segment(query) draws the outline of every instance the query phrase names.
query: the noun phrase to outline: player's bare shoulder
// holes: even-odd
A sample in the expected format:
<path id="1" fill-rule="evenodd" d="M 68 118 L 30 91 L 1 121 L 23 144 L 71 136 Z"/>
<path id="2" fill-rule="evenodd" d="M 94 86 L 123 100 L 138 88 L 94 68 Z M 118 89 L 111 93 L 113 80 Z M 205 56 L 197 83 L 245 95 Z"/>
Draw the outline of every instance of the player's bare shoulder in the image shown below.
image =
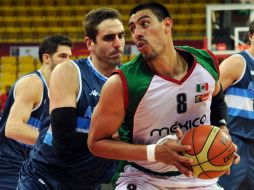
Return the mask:
<path id="1" fill-rule="evenodd" d="M 59 73 L 67 74 L 67 75 L 72 73 L 73 71 L 75 74 L 76 68 L 75 70 L 75 66 L 73 62 L 74 61 L 65 61 L 61 63 L 56 66 L 52 73 L 54 73 L 61 74 Z"/>
<path id="2" fill-rule="evenodd" d="M 245 67 L 246 67 L 246 63 L 243 57 L 239 54 L 234 54 L 223 61 L 220 66 L 220 70 L 221 76 L 222 78 L 226 76 L 228 78 L 229 76 L 232 80 L 233 81 L 237 81 L 241 76 L 244 71 Z"/>
<path id="3" fill-rule="evenodd" d="M 30 74 L 32 75 L 27 75 L 18 80 L 15 85 L 14 95 L 15 99 L 23 98 L 21 99 L 24 100 L 32 101 L 35 103 L 39 102 L 43 93 L 43 83 L 39 76 L 35 74 Z"/>
<path id="4" fill-rule="evenodd" d="M 243 57 L 239 54 L 235 54 L 231 56 L 224 60 L 221 64 L 221 66 L 227 66 L 232 68 L 235 67 L 240 68 L 238 67 L 243 67 L 245 63 L 245 61 Z"/>
<path id="5" fill-rule="evenodd" d="M 52 72 L 51 76 L 50 77 L 50 91 L 51 95 L 55 90 L 57 94 L 63 94 L 66 92 L 76 92 L 78 88 L 79 82 L 79 76 L 77 67 L 76 67 L 74 62 L 70 61 L 66 61 L 57 65 Z"/>
<path id="6" fill-rule="evenodd" d="M 59 79 L 59 82 L 70 81 L 71 83 L 71 80 L 69 79 L 76 80 L 74 79 L 78 78 L 78 71 L 75 65 L 72 61 L 65 61 L 65 62 L 58 64 L 52 72 L 52 74 L 50 78 L 51 82 L 53 80 L 58 81 Z"/>
<path id="7" fill-rule="evenodd" d="M 126 81 L 121 79 L 121 77 L 117 74 L 113 74 L 113 75 L 109 77 L 107 81 L 105 83 L 102 89 L 102 92 L 107 91 L 107 93 L 115 93 L 113 94 L 119 93 L 120 96 L 123 91 L 123 86 L 127 86 Z"/>

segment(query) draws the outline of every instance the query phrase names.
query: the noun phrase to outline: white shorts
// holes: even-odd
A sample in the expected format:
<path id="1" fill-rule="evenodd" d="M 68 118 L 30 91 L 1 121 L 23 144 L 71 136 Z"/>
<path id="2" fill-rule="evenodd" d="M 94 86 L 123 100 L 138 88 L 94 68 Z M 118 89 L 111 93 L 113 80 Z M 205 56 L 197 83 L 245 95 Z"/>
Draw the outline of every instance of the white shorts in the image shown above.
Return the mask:
<path id="1" fill-rule="evenodd" d="M 217 184 L 218 179 L 203 180 L 201 179 L 191 177 L 187 177 L 183 175 L 175 176 L 160 176 L 148 173 L 146 173 L 135 168 L 129 165 L 128 165 L 124 167 L 124 172 L 120 173 L 120 175 L 117 181 L 116 182 L 116 190 L 195 190 L 222 190 L 224 189 Z"/>

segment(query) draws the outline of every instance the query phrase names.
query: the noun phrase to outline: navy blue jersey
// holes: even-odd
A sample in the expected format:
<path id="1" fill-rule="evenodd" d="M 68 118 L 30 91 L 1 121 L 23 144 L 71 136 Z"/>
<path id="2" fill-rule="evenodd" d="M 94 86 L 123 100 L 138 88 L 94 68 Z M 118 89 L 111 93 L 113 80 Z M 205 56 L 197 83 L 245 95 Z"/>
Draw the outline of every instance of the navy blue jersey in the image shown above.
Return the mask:
<path id="1" fill-rule="evenodd" d="M 36 144 L 35 148 L 30 154 L 32 161 L 35 165 L 35 168 L 44 168 L 41 174 L 47 178 L 47 174 L 46 171 L 51 174 L 67 189 L 83 189 L 86 185 L 97 184 L 109 181 L 115 169 L 117 162 L 96 157 L 92 155 L 87 147 L 81 155 L 68 161 L 59 159 L 55 154 L 52 145 L 52 135 L 49 117 L 46 117 L 44 120 L 41 132 L 40 131 L 39 139 Z M 76 131 L 82 133 L 87 138 L 89 130 L 92 113 L 99 99 L 100 95 L 101 89 L 107 78 L 98 72 L 91 62 L 89 58 L 85 59 L 74 60 L 73 63 L 77 68 L 79 76 L 79 89 L 77 99 L 77 120 Z M 84 143 L 87 144 L 86 140 Z"/>
<path id="2" fill-rule="evenodd" d="M 240 52 L 240 54 L 243 58 L 245 60 L 246 64 L 245 70 L 241 78 L 226 90 L 226 100 L 228 107 L 228 124 L 229 130 L 231 135 L 234 135 L 247 140 L 247 141 L 254 142 L 254 58 L 246 51 Z"/>
<path id="3" fill-rule="evenodd" d="M 16 82 L 10 90 L 8 98 L 4 109 L 2 118 L 0 122 L 0 189 L 16 189 L 20 169 L 24 161 L 27 157 L 31 147 L 31 145 L 27 145 L 16 141 L 5 136 L 5 128 L 7 119 L 11 108 L 14 102 L 15 98 L 15 90 Z M 44 103 L 46 103 L 48 98 L 48 91 L 46 83 L 39 70 L 34 72 L 24 76 L 19 80 L 21 80 L 25 77 L 33 75 L 37 75 L 41 79 L 43 83 L 43 96 L 40 103 L 37 107 L 33 109 L 29 119 L 27 123 L 32 127 L 39 128 L 41 127 L 40 118 L 44 108 Z"/>

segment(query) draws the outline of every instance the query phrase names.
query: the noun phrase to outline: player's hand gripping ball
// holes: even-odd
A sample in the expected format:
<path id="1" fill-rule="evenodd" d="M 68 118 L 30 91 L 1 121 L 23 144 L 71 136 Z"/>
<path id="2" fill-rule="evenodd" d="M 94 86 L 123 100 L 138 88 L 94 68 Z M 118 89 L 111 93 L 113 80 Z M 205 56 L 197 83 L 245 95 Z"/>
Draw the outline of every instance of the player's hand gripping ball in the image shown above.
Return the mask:
<path id="1" fill-rule="evenodd" d="M 203 125 L 198 127 L 190 129 L 183 137 L 180 143 L 184 145 L 189 145 L 193 148 L 189 151 L 184 153 L 184 156 L 194 159 L 192 165 L 186 165 L 192 169 L 194 177 L 205 179 L 210 179 L 218 177 L 224 174 L 229 168 L 233 162 L 234 156 L 235 148 L 229 135 L 217 127 L 209 125 Z"/>

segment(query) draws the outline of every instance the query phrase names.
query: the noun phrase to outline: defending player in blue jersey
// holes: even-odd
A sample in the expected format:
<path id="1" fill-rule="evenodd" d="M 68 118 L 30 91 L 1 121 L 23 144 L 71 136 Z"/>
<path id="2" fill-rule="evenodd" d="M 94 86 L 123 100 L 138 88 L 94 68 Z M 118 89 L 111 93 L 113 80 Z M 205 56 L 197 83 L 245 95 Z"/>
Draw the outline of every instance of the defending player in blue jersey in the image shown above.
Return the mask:
<path id="1" fill-rule="evenodd" d="M 248 39 L 250 43 L 250 47 L 246 50 L 231 56 L 223 61 L 220 66 L 221 78 L 220 80 L 226 95 L 226 100 L 228 107 L 228 124 L 229 132 L 234 142 L 238 147 L 238 153 L 242 159 L 238 165 L 232 165 L 230 175 L 221 177 L 219 183 L 227 190 L 248 190 L 253 188 L 254 184 L 254 106 L 253 102 L 254 98 L 254 21 L 252 21 L 249 27 L 248 35 Z"/>
<path id="2" fill-rule="evenodd" d="M 42 129 L 37 143 L 35 148 L 31 153 L 31 157 L 22 167 L 19 184 L 17 189 L 28 190 L 44 189 L 51 190 L 61 189 L 68 190 L 94 190 L 99 184 L 109 182 L 116 168 L 118 162 L 96 157 L 91 154 L 87 146 L 87 139 L 90 126 L 91 115 L 99 99 L 102 86 L 107 79 L 120 63 L 125 43 L 124 34 L 124 29 L 119 12 L 113 9 L 101 8 L 90 12 L 86 15 L 83 24 L 85 32 L 85 42 L 91 53 L 88 58 L 65 62 L 55 68 L 50 79 L 50 101 L 51 121 L 45 122 L 46 127 Z"/>
<path id="3" fill-rule="evenodd" d="M 42 64 L 41 68 L 38 70 L 22 77 L 14 84 L 10 91 L 9 95 L 3 114 L 3 116 L 0 122 L 0 190 L 12 190 L 16 189 L 20 169 L 22 164 L 26 158 L 31 147 L 36 141 L 39 133 L 38 131 L 41 125 L 40 118 L 43 112 L 44 107 L 49 108 L 46 104 L 48 97 L 48 91 L 47 84 L 49 81 L 49 77 L 54 67 L 58 64 L 69 59 L 71 54 L 72 42 L 67 37 L 60 35 L 55 35 L 49 37 L 42 42 L 39 48 L 39 58 Z"/>

